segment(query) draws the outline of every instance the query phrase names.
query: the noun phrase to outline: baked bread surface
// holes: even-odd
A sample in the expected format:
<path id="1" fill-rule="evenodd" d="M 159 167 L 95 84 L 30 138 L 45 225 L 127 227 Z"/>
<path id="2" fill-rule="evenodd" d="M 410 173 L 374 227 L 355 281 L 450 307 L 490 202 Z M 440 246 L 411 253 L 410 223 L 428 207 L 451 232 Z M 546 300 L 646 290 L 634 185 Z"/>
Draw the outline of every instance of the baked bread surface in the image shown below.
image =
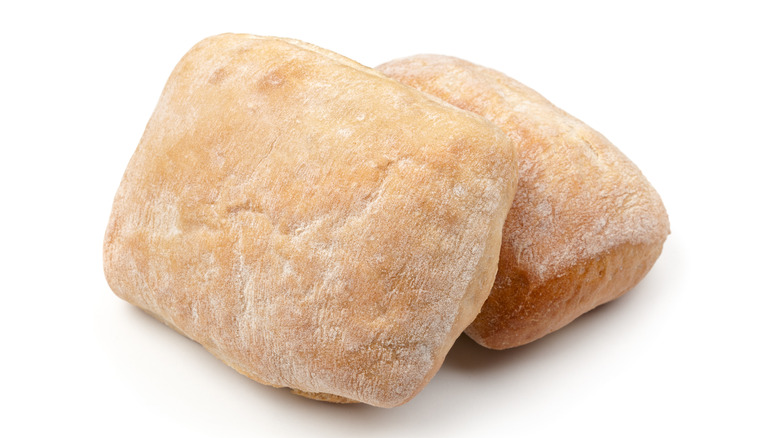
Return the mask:
<path id="1" fill-rule="evenodd" d="M 668 218 L 660 197 L 637 167 L 601 134 L 555 106 L 533 90 L 499 72 L 457 58 L 435 55 L 421 55 L 388 62 L 376 68 L 389 76 L 459 107 L 480 114 L 497 125 L 512 139 L 518 150 L 520 178 L 514 201 L 505 224 L 498 273 L 490 296 L 479 315 L 466 331 L 477 342 L 489 348 L 504 349 L 528 343 L 564 326 L 582 314 L 625 293 L 644 277 L 659 255 L 669 230 Z"/>
<path id="2" fill-rule="evenodd" d="M 263 384 L 292 388 L 299 394 L 330 401 L 358 401 L 385 407 L 400 405 L 416 395 L 439 368 L 452 343 L 476 315 L 491 289 L 497 267 L 502 228 L 517 182 L 517 153 L 502 131 L 478 116 L 438 101 L 335 53 L 292 39 L 225 34 L 201 41 L 176 65 L 117 191 L 104 243 L 104 270 L 111 290 L 197 342 L 234 369 Z"/>

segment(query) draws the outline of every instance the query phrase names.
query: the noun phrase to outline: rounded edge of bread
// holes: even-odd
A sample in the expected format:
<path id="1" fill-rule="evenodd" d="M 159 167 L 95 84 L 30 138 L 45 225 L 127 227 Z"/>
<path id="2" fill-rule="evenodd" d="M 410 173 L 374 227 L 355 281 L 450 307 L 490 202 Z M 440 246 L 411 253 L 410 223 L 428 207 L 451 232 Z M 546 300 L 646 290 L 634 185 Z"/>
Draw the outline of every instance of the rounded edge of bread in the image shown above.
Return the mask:
<path id="1" fill-rule="evenodd" d="M 505 263 L 499 266 L 497 277 L 501 279 L 501 284 L 495 284 L 491 294 L 491 299 L 485 303 L 480 314 L 464 332 L 483 347 L 500 350 L 516 347 L 529 343 L 566 326 L 580 316 L 601 305 L 617 299 L 627 292 L 644 278 L 660 255 L 663 242 L 651 244 L 623 244 L 573 267 L 554 279 L 535 284 L 521 271 Z M 516 292 L 516 284 L 523 284 L 524 293 L 519 296 Z"/>

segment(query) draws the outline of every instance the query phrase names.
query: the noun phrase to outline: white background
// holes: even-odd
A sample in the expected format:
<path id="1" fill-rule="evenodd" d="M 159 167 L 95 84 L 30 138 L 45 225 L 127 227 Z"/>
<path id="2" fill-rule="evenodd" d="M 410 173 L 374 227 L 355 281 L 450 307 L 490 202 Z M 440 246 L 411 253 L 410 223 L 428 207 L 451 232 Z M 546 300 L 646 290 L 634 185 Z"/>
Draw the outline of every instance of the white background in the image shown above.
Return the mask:
<path id="1" fill-rule="evenodd" d="M 645 2 L 646 6 L 632 6 L 633 2 L 518 2 L 432 3 L 418 2 L 198 2 L 4 2 L 0 9 L 0 237 L 2 352 L 0 430 L 2 436 L 59 436 L 68 433 L 90 436 L 506 436 L 779 436 L 778 309 L 778 159 L 780 112 L 780 16 L 770 2 Z M 198 346 L 115 297 L 103 279 L 101 247 L 113 195 L 170 71 L 182 55 L 200 39 L 223 31 L 294 37 L 331 49 L 370 66 L 398 57 L 427 52 L 454 55 L 500 70 L 527 84 L 606 135 L 642 169 L 666 202 L 673 229 L 658 263 L 645 280 L 624 298 L 591 312 L 564 329 L 530 345 L 503 352 L 488 351 L 461 337 L 433 381 L 411 403 L 389 410 L 360 405 L 340 406 L 310 401 L 254 383 L 225 366 Z"/>

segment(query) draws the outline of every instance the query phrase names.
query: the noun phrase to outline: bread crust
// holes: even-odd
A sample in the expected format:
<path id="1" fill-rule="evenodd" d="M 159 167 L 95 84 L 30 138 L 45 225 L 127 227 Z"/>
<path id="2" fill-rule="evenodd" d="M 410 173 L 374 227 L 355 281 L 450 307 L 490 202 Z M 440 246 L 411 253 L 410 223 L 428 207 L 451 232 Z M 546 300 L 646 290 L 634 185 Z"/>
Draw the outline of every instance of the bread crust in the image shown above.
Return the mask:
<path id="1" fill-rule="evenodd" d="M 495 349 L 504 349 L 528 343 L 564 326 L 580 315 L 625 293 L 644 277 L 660 254 L 669 229 L 668 218 L 661 199 L 639 169 L 602 135 L 552 104 L 533 90 L 499 72 L 457 58 L 435 55 L 421 55 L 389 62 L 376 68 L 391 77 L 461 108 L 480 114 L 500 127 L 516 144 L 521 171 L 517 192 L 505 225 L 498 273 L 489 299 L 466 333 L 483 346 Z"/>
<path id="2" fill-rule="evenodd" d="M 117 192 L 104 243 L 104 267 L 109 286 L 120 297 L 148 311 L 248 377 L 271 386 L 293 388 L 299 394 L 330 401 L 354 400 L 386 408 L 404 403 L 419 392 L 438 369 L 453 342 L 478 313 L 491 288 L 497 267 L 502 228 L 517 182 L 516 152 L 507 137 L 488 121 L 405 86 L 351 60 L 312 45 L 289 39 L 226 34 L 206 39 L 195 46 L 175 67 Z"/>

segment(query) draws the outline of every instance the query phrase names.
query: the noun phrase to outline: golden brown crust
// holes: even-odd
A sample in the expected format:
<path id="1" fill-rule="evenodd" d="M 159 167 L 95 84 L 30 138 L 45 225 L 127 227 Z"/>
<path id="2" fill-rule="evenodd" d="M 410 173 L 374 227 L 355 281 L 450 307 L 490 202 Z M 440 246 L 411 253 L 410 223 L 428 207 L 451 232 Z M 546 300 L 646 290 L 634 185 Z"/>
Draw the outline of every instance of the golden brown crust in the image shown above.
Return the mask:
<path id="1" fill-rule="evenodd" d="M 264 384 L 388 407 L 402 404 L 418 393 L 437 370 L 455 339 L 475 317 L 489 292 L 497 267 L 502 227 L 516 186 L 517 168 L 515 150 L 502 132 L 484 119 L 433 99 L 339 55 L 295 40 L 243 35 L 222 35 L 201 41 L 176 65 L 117 192 L 104 244 L 105 277 L 115 294 L 151 313 L 194 340 L 241 373 Z"/>
<path id="2" fill-rule="evenodd" d="M 645 275 L 659 255 L 669 229 L 668 219 L 660 198 L 636 166 L 599 133 L 553 105 L 533 90 L 498 72 L 456 58 L 433 55 L 422 55 L 389 62 L 377 68 L 385 74 L 455 105 L 481 115 L 498 125 L 516 143 L 521 171 L 517 193 L 505 224 L 498 274 L 492 291 L 481 312 L 466 333 L 486 347 L 500 349 L 522 345 L 561 327 L 583 313 L 626 292 Z"/>
<path id="3" fill-rule="evenodd" d="M 543 282 L 531 282 L 515 263 L 500 263 L 496 278 L 502 280 L 496 283 L 478 318 L 467 328 L 466 333 L 481 344 L 494 349 L 505 349 L 528 343 L 563 327 L 584 313 L 600 305 L 615 299 L 624 294 L 644 277 L 660 254 L 662 246 L 660 242 L 654 245 L 625 243 L 597 256 L 590 258 L 556 278 Z M 512 260 L 507 257 L 500 260 Z"/>

